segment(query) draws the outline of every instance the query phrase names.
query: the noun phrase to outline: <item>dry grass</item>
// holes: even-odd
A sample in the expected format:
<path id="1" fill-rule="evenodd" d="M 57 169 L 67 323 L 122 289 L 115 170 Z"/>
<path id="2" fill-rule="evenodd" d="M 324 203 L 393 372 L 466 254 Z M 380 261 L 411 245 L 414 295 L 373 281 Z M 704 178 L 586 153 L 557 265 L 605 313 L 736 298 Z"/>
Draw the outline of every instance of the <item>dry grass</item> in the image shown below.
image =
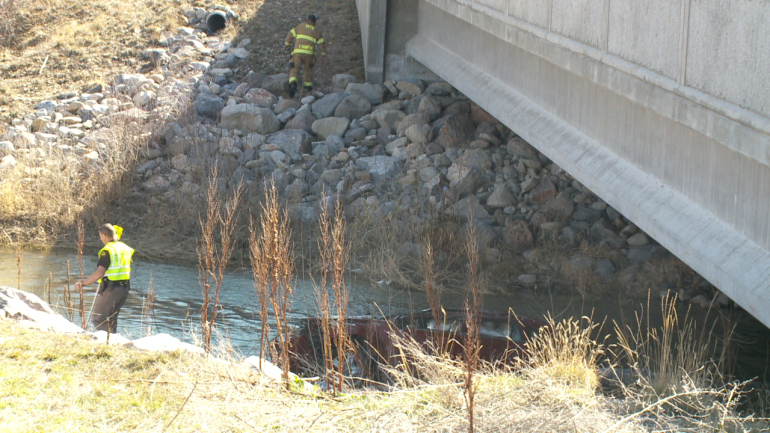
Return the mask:
<path id="1" fill-rule="evenodd" d="M 594 395 L 599 385 L 599 376 L 598 365 L 605 353 L 605 345 L 601 342 L 597 341 L 602 328 L 601 324 L 595 323 L 591 318 L 585 317 L 579 320 L 573 318 L 565 319 L 557 323 L 553 318 L 547 317 L 547 324 L 536 337 L 526 343 L 527 351 L 530 355 L 526 363 L 530 367 L 566 384 L 575 392 L 587 396 Z"/>
<path id="2" fill-rule="evenodd" d="M 233 190 L 231 195 L 224 200 L 220 188 L 218 172 L 215 165 L 208 182 L 206 212 L 198 218 L 202 232 L 197 245 L 199 282 L 202 295 L 202 303 L 200 320 L 203 344 L 207 354 L 211 349 L 211 338 L 218 313 L 221 308 L 219 296 L 225 272 L 230 260 L 234 247 L 233 239 L 236 232 L 240 203 L 243 190 L 242 184 L 237 185 Z"/>
<path id="3" fill-rule="evenodd" d="M 388 370 L 395 383 L 389 392 L 362 390 L 332 398 L 317 392 L 302 394 L 284 388 L 239 365 L 212 358 L 184 353 L 154 354 L 99 344 L 77 336 L 54 335 L 24 328 L 11 321 L 0 319 L 0 418 L 4 431 L 188 431 L 205 432 L 236 431 L 293 431 L 344 432 L 379 431 L 428 432 L 464 431 L 468 429 L 468 406 L 464 394 L 466 374 L 463 362 L 447 357 L 444 352 L 395 336 L 402 363 Z M 681 375 L 684 385 L 672 393 L 638 400 L 631 392 L 622 400 L 602 395 L 586 377 L 596 377 L 596 355 L 601 347 L 586 336 L 595 329 L 590 322 L 570 321 L 554 325 L 552 334 L 543 333 L 529 350 L 536 361 L 514 371 L 495 368 L 482 362 L 474 374 L 474 424 L 477 431 L 556 432 L 595 432 L 766 431 L 768 422 L 739 412 L 737 407 L 743 392 L 739 383 L 719 388 L 703 388 Z M 569 368 L 554 368 L 559 361 L 571 364 Z"/>
<path id="4" fill-rule="evenodd" d="M 259 233 L 252 223 L 249 229 L 249 241 L 251 256 L 251 265 L 254 275 L 254 290 L 261 307 L 260 316 L 262 323 L 260 339 L 260 358 L 264 358 L 266 348 L 268 344 L 269 330 L 268 302 L 272 309 L 277 335 L 278 355 L 273 354 L 272 359 L 277 360 L 282 369 L 285 386 L 289 389 L 290 351 L 291 327 L 288 322 L 295 284 L 294 275 L 294 255 L 291 243 L 291 231 L 288 226 L 287 209 L 279 205 L 277 190 L 273 182 L 266 188 Z"/>
<path id="5" fill-rule="evenodd" d="M 415 290 L 424 290 L 428 280 L 434 293 L 459 292 L 467 288 L 467 256 L 465 252 L 465 238 L 458 235 L 460 225 L 453 218 L 440 216 L 429 217 L 423 225 L 412 224 L 417 214 L 414 209 L 392 212 L 386 216 L 381 215 L 375 208 L 365 208 L 350 220 L 348 233 L 351 240 L 351 265 L 362 269 L 362 274 L 372 282 L 386 280 L 398 287 Z M 480 275 L 483 284 L 484 275 Z"/>
<path id="6" fill-rule="evenodd" d="M 661 298 L 660 309 L 664 321 L 659 329 L 650 324 L 650 299 L 647 305 L 647 310 L 637 314 L 635 324 L 624 327 L 615 324 L 615 332 L 618 336 L 619 364 L 625 368 L 611 371 L 616 378 L 626 377 L 615 382 L 634 416 L 648 415 L 655 426 L 665 431 L 675 430 L 685 432 L 718 431 L 751 431 L 768 428 L 766 419 L 759 419 L 752 415 L 743 415 L 740 408 L 745 406 L 749 389 L 748 384 L 732 381 L 723 374 L 727 367 L 727 352 L 733 332 L 731 327 L 726 327 L 723 335 L 716 335 L 713 327 L 708 327 L 686 314 L 682 319 L 677 312 L 675 295 Z"/>
<path id="7" fill-rule="evenodd" d="M 31 151 L 17 155 L 18 164 L 15 168 L 5 171 L 0 187 L 0 220 L 6 224 L 1 243 L 19 242 L 40 245 L 50 245 L 61 231 L 67 231 L 79 220 L 90 225 L 99 224 L 104 205 L 125 194 L 126 189 L 131 186 L 130 170 L 134 167 L 140 154 L 160 128 L 160 120 L 144 123 L 126 118 L 112 123 L 110 138 L 102 141 L 103 146 L 86 150 L 98 152 L 99 157 L 95 160 L 90 160 L 77 155 L 71 148 L 59 146 L 49 148 L 43 152 Z M 60 136 L 62 143 L 67 141 Z"/>
<path id="8" fill-rule="evenodd" d="M 141 65 L 137 59 L 145 48 L 156 46 L 162 31 L 175 32 L 183 23 L 182 11 L 196 2 L 187 0 L 86 0 L 75 2 L 60 0 L 0 0 L 0 36 L 4 43 L 0 45 L 0 74 L 4 77 L 0 84 L 0 96 L 5 102 L 0 108 L 0 120 L 6 121 L 27 113 L 31 105 L 66 91 L 81 90 L 101 82 L 108 82 L 115 74 L 135 71 Z"/>

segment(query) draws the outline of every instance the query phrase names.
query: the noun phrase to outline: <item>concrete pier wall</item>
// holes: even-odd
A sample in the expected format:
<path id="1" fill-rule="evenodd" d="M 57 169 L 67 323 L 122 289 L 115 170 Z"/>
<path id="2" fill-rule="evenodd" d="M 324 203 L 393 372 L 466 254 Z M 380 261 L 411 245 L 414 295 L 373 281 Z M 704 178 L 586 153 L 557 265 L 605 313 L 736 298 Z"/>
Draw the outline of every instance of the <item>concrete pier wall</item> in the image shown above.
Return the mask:
<path id="1" fill-rule="evenodd" d="M 592 190 L 766 324 L 770 325 L 770 122 L 770 32 L 770 2 L 722 2 L 715 0 L 519 0 L 416 0 L 417 31 L 406 44 L 405 53 L 460 90 Z M 392 32 L 403 36 L 394 22 L 386 22 L 386 41 Z"/>

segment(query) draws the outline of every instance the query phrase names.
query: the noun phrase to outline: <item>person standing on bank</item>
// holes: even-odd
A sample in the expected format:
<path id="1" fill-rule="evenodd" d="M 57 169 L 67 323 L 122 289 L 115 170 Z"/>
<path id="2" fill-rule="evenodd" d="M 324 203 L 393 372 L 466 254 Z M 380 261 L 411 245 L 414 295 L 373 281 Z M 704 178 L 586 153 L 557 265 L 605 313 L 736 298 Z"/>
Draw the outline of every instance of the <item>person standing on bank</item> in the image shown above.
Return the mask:
<path id="1" fill-rule="evenodd" d="M 104 245 L 98 254 L 97 270 L 83 281 L 75 283 L 75 288 L 79 291 L 79 285 L 84 287 L 99 281 L 100 283 L 92 310 L 91 320 L 97 330 L 107 331 L 116 334 L 118 314 L 127 299 L 130 288 L 130 266 L 134 249 L 119 241 L 122 234 L 122 228 L 108 223 L 99 227 L 99 236 Z"/>
<path id="2" fill-rule="evenodd" d="M 321 56 L 325 58 L 326 54 L 324 39 L 321 32 L 315 26 L 317 19 L 316 15 L 310 14 L 305 23 L 300 23 L 289 32 L 285 40 L 285 46 L 287 50 L 291 50 L 289 79 L 290 95 L 293 98 L 298 87 L 299 74 L 301 68 L 303 71 L 303 87 L 308 92 L 312 90 L 313 82 L 313 68 L 316 63 L 315 53 L 317 48 Z"/>

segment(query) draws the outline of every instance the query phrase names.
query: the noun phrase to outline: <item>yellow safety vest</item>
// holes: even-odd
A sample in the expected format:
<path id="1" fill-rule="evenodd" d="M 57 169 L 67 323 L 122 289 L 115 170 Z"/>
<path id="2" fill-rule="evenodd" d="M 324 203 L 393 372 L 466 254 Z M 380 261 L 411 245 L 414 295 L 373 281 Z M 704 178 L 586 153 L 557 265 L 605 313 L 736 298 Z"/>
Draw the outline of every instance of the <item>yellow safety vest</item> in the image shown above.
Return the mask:
<path id="1" fill-rule="evenodd" d="M 130 268 L 131 258 L 135 250 L 120 241 L 114 241 L 106 244 L 98 253 L 98 257 L 101 257 L 102 252 L 108 252 L 110 255 L 110 264 L 104 275 L 107 278 L 111 281 L 130 280 Z"/>

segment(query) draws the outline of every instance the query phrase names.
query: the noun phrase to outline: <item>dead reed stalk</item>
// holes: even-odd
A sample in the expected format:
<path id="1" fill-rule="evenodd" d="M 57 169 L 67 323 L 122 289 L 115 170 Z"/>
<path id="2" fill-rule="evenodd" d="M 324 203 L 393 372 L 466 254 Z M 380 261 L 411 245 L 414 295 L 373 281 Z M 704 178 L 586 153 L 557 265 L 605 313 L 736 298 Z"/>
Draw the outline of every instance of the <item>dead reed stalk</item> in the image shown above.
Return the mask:
<path id="1" fill-rule="evenodd" d="M 350 247 L 346 241 L 345 234 L 346 227 L 343 215 L 343 209 L 339 196 L 336 202 L 334 216 L 331 215 L 326 194 L 322 193 L 321 201 L 322 205 L 319 218 L 320 236 L 318 240 L 319 254 L 321 261 L 321 272 L 320 285 L 316 285 L 316 298 L 320 312 L 321 325 L 320 330 L 321 343 L 324 361 L 324 374 L 327 384 L 331 384 L 331 389 L 333 393 L 341 391 L 344 384 L 344 372 L 349 352 L 357 349 L 352 346 L 347 329 L 347 312 L 349 301 L 349 290 L 345 281 L 345 271 L 349 258 Z M 331 313 L 332 303 L 336 314 L 336 323 L 332 324 L 332 317 Z M 329 298 L 329 284 L 334 297 L 333 302 Z M 334 361 L 335 355 L 337 360 L 337 372 L 334 371 Z"/>
<path id="2" fill-rule="evenodd" d="M 332 385 L 332 391 L 337 392 L 337 382 L 332 379 L 333 368 L 333 358 L 330 305 L 328 288 L 329 276 L 331 269 L 331 261 L 332 241 L 330 233 L 331 232 L 332 220 L 329 214 L 327 198 L 324 190 L 322 190 L 320 215 L 319 224 L 321 233 L 318 240 L 319 256 L 321 261 L 320 284 L 315 285 L 316 295 L 316 301 L 318 305 L 320 320 L 320 328 L 321 346 L 324 365 L 324 374 L 325 382 Z"/>
<path id="3" fill-rule="evenodd" d="M 199 281 L 202 293 L 201 322 L 202 339 L 206 353 L 210 352 L 213 327 L 221 307 L 219 297 L 225 271 L 234 247 L 232 237 L 237 225 L 237 217 L 244 184 L 239 184 L 223 204 L 220 191 L 217 163 L 212 170 L 206 197 L 206 210 L 204 216 L 199 216 L 201 235 L 197 242 Z M 218 234 L 219 243 L 216 242 Z"/>
<path id="4" fill-rule="evenodd" d="M 77 260 L 79 273 L 81 282 L 85 280 L 84 274 L 83 253 L 85 240 L 84 239 L 85 233 L 82 220 L 79 220 L 77 224 Z M 82 319 L 82 329 L 86 330 L 87 324 L 87 319 L 85 313 L 84 288 L 81 283 L 79 292 L 80 298 L 79 303 L 81 319 Z"/>
<path id="5" fill-rule="evenodd" d="M 258 238 L 252 222 L 250 226 L 250 243 L 251 263 L 255 278 L 254 283 L 255 292 L 261 304 L 262 331 L 260 352 L 263 356 L 267 337 L 267 301 L 273 309 L 279 347 L 279 363 L 282 369 L 282 378 L 288 390 L 290 386 L 289 382 L 291 330 L 288 321 L 293 293 L 294 275 L 294 252 L 291 243 L 291 231 L 289 227 L 288 210 L 280 205 L 275 185 L 272 181 L 265 191 L 265 201 L 262 206 L 261 232 Z"/>
<path id="6" fill-rule="evenodd" d="M 265 266 L 259 266 L 258 261 L 262 253 L 259 246 L 259 241 L 257 235 L 258 230 L 255 226 L 251 215 L 249 221 L 249 241 L 251 264 L 254 279 L 253 283 L 256 297 L 260 307 L 259 313 L 261 322 L 260 331 L 260 353 L 259 368 L 262 369 L 262 359 L 264 359 L 267 347 L 270 329 L 269 324 L 268 285 L 269 269 Z"/>
<path id="7" fill-rule="evenodd" d="M 349 336 L 346 327 L 347 310 L 349 302 L 349 291 L 345 283 L 344 276 L 345 269 L 349 255 L 349 248 L 345 242 L 345 225 L 343 217 L 341 202 L 338 195 L 337 204 L 333 223 L 331 227 L 331 232 L 332 248 L 330 260 L 331 264 L 331 281 L 332 287 L 335 297 L 337 316 L 336 328 L 338 368 L 338 390 L 342 390 L 343 380 L 343 373 L 347 352 L 346 348 L 350 346 Z"/>
<path id="8" fill-rule="evenodd" d="M 148 288 L 147 296 L 143 301 L 142 311 L 144 334 L 147 336 L 152 335 L 152 331 L 154 320 L 154 308 L 156 299 L 155 292 L 154 283 L 152 277 L 150 277 Z"/>
<path id="9" fill-rule="evenodd" d="M 70 287 L 71 283 L 70 278 L 70 264 L 69 260 L 66 261 L 67 273 L 67 283 L 64 288 L 63 296 L 64 306 L 70 321 L 72 320 L 72 305 Z"/>
<path id="10" fill-rule="evenodd" d="M 49 271 L 48 283 L 46 289 L 45 294 L 46 300 L 50 307 L 51 303 L 51 294 L 53 281 L 52 272 Z"/>
<path id="11" fill-rule="evenodd" d="M 439 312 L 441 309 L 441 289 L 435 285 L 435 279 L 434 254 L 432 243 L 430 238 L 426 236 L 424 254 L 422 257 L 421 266 L 425 285 L 425 289 L 428 302 L 434 321 L 438 325 L 440 322 Z"/>
<path id="12" fill-rule="evenodd" d="M 21 264 L 22 260 L 21 255 L 21 246 L 18 242 L 16 245 L 17 267 L 18 271 L 17 282 L 17 290 L 21 290 L 21 272 L 22 274 Z"/>
<path id="13" fill-rule="evenodd" d="M 474 384 L 474 376 L 478 369 L 480 361 L 479 357 L 481 349 L 479 331 L 479 326 L 481 311 L 481 303 L 479 295 L 479 267 L 480 261 L 477 235 L 472 214 L 471 213 L 468 224 L 466 247 L 469 269 L 468 291 L 465 302 L 466 320 L 466 330 L 465 343 L 463 347 L 463 355 L 465 363 L 465 393 L 468 411 L 469 433 L 473 433 L 475 429 L 474 405 L 477 388 Z"/>

